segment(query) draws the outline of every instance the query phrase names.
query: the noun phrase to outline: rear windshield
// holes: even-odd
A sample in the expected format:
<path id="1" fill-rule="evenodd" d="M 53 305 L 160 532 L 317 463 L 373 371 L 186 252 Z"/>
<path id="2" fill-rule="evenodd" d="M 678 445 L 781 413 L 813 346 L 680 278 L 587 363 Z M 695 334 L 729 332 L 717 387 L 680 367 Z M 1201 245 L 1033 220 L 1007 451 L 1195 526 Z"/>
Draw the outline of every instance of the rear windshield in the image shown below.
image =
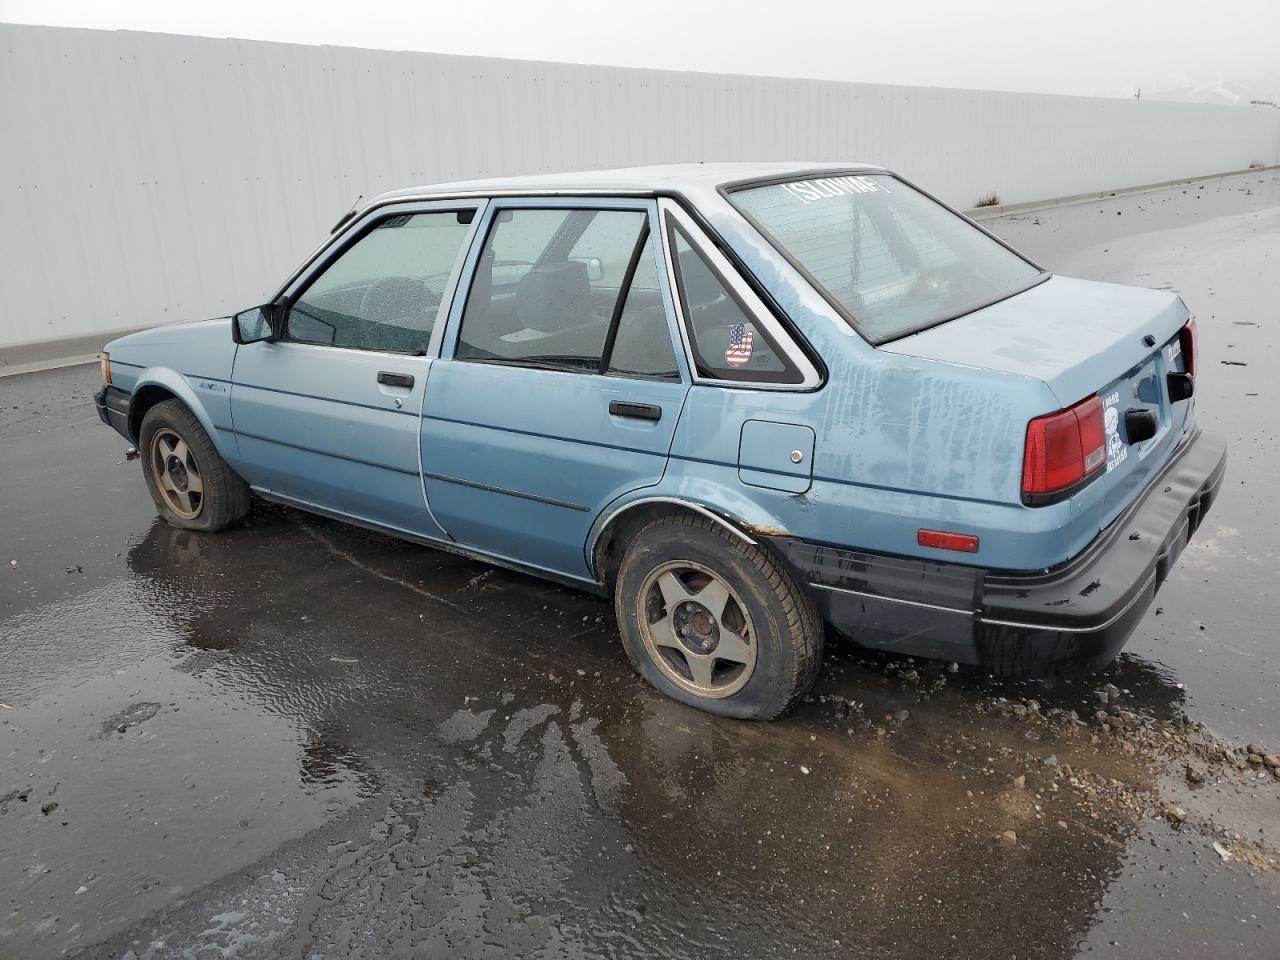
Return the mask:
<path id="1" fill-rule="evenodd" d="M 784 254 L 810 274 L 826 297 L 839 307 L 865 337 L 877 344 L 929 325 L 967 313 L 1024 289 L 1041 276 L 1040 270 L 940 204 L 888 174 L 803 179 L 737 190 L 730 194 L 731 202 L 754 222 Z"/>

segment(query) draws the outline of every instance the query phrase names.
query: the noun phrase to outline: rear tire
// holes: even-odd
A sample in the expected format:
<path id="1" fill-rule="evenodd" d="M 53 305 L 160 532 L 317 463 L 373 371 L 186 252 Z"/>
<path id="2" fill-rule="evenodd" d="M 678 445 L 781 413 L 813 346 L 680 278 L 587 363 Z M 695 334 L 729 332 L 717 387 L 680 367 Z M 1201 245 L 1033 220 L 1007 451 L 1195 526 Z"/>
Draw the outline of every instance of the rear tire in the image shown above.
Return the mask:
<path id="1" fill-rule="evenodd" d="M 250 508 L 250 492 L 247 484 L 220 456 L 206 432 L 189 408 L 180 401 L 173 398 L 155 405 L 144 415 L 139 434 L 139 444 L 147 485 L 160 516 L 175 528 L 207 532 L 216 532 L 243 518 Z"/>
<path id="2" fill-rule="evenodd" d="M 787 711 L 812 688 L 822 656 L 823 628 L 811 597 L 784 566 L 764 548 L 748 544 L 708 518 L 680 513 L 655 520 L 637 532 L 624 558 L 616 578 L 615 609 L 624 646 L 633 665 L 652 686 L 673 699 L 711 713 L 742 719 L 771 719 Z"/>

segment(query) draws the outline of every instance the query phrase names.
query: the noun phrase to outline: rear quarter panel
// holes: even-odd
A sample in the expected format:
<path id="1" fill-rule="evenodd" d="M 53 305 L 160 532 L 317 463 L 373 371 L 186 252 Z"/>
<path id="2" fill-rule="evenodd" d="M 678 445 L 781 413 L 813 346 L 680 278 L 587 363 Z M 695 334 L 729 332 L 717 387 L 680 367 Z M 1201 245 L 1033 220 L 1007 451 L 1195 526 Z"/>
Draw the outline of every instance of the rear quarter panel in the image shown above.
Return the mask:
<path id="1" fill-rule="evenodd" d="M 826 365 L 825 385 L 809 393 L 693 386 L 679 424 L 662 492 L 703 503 L 762 531 L 867 550 L 1013 570 L 1035 570 L 1054 565 L 1078 553 L 1097 533 L 1096 515 L 1102 490 L 1088 488 L 1064 503 L 1032 509 L 1021 503 L 1021 468 L 1027 420 L 1061 406 L 1052 389 L 1036 377 L 997 372 L 942 360 L 900 356 L 871 348 L 729 205 L 707 196 L 702 212 Z M 741 424 L 749 418 L 810 426 L 816 434 L 812 487 L 798 495 L 758 488 L 740 482 L 737 459 Z M 979 554 L 970 556 L 919 546 L 915 539 L 921 526 L 974 534 L 981 540 Z"/>

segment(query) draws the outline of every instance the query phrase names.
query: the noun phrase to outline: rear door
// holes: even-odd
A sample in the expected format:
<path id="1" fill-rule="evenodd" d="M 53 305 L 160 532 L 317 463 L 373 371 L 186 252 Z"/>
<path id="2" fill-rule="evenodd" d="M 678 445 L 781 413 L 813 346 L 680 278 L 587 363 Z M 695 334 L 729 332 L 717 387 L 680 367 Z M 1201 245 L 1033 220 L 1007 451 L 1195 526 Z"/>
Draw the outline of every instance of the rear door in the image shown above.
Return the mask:
<path id="1" fill-rule="evenodd" d="M 456 298 L 439 360 L 431 368 L 422 427 L 422 462 L 430 509 L 451 537 L 466 546 L 574 577 L 589 576 L 584 550 L 588 531 L 602 508 L 622 493 L 660 481 L 688 386 L 688 373 L 674 346 L 673 311 L 653 225 L 655 203 L 641 199 L 555 199 L 493 200 L 481 223 L 482 238 L 470 254 L 468 294 Z"/>

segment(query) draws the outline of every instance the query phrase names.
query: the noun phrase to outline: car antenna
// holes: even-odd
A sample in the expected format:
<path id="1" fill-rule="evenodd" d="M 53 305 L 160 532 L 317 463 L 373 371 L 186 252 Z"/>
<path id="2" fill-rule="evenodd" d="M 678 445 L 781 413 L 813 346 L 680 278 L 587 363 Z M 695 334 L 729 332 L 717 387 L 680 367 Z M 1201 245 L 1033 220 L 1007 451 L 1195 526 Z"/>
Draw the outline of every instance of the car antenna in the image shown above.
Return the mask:
<path id="1" fill-rule="evenodd" d="M 357 214 L 357 209 L 361 199 L 363 198 L 363 194 L 359 194 L 356 198 L 351 207 L 334 225 L 329 233 L 334 234 L 353 218 Z"/>

